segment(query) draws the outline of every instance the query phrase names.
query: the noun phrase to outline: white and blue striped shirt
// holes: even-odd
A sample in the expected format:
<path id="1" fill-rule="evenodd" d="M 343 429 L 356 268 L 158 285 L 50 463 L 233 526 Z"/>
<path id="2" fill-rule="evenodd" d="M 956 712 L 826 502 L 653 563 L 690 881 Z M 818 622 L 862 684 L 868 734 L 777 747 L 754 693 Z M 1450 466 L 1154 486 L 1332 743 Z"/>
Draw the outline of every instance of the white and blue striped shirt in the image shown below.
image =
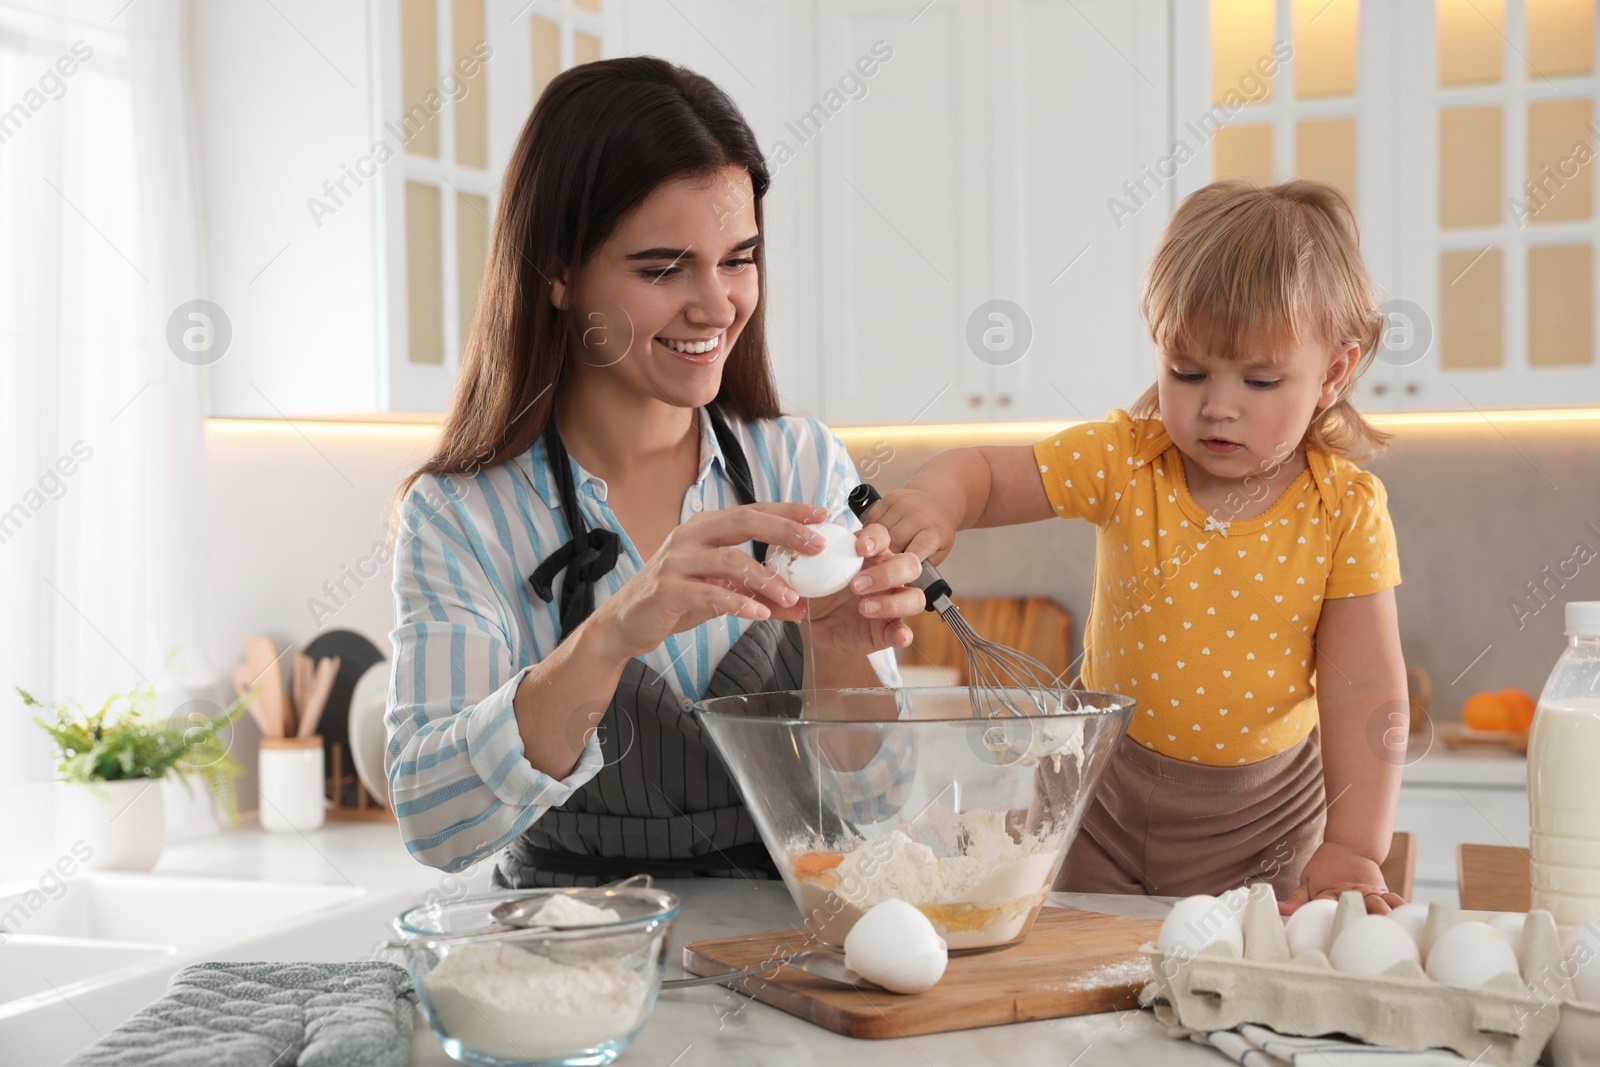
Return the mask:
<path id="1" fill-rule="evenodd" d="M 455 872 L 502 848 L 550 808 L 561 804 L 599 770 L 600 742 L 592 737 L 573 772 L 560 781 L 535 770 L 525 759 L 512 701 L 525 672 L 557 646 L 560 598 L 547 604 L 533 596 L 526 577 L 570 538 L 542 440 L 511 461 L 473 474 L 420 478 L 400 506 L 393 586 L 397 601 L 387 725 L 386 767 L 392 802 L 407 848 L 420 862 Z M 846 496 L 859 479 L 843 443 L 816 419 L 782 417 L 751 424 L 728 420 L 744 448 L 759 501 L 808 502 L 829 508 L 831 520 L 857 530 L 860 524 L 846 507 Z M 662 676 L 687 707 L 704 692 L 719 661 L 749 624 L 724 615 L 671 637 L 640 659 Z M 614 569 L 594 585 L 597 606 L 620 589 L 645 564 L 607 503 L 607 485 L 572 461 L 575 490 L 589 528 L 607 528 L 621 536 L 622 550 Z M 704 409 L 700 410 L 700 472 L 684 496 L 680 519 L 741 503 Z M 888 685 L 900 683 L 891 651 L 873 655 L 875 670 Z"/>

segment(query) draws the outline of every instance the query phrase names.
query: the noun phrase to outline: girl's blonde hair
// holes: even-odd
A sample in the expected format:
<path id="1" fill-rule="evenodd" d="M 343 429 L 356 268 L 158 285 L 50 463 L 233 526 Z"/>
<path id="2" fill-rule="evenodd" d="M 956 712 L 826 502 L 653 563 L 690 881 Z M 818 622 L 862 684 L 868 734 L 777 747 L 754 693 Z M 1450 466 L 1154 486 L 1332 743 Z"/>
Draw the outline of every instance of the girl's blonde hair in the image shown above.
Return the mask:
<path id="1" fill-rule="evenodd" d="M 1306 446 L 1355 459 L 1378 453 L 1390 439 L 1356 412 L 1349 398 L 1360 376 L 1372 362 L 1384 323 L 1370 277 L 1360 255 L 1358 227 L 1350 201 L 1336 187 L 1307 179 L 1265 187 L 1239 179 L 1212 183 L 1186 197 L 1169 223 L 1145 279 L 1140 306 L 1156 346 L 1167 353 L 1191 350 L 1202 340 L 1211 354 L 1230 360 L 1258 357 L 1261 350 L 1312 338 L 1336 348 L 1352 342 L 1361 346 L 1356 367 L 1335 403 L 1315 414 L 1302 441 Z M 1159 416 L 1157 387 L 1152 385 L 1130 410 L 1135 417 Z"/>

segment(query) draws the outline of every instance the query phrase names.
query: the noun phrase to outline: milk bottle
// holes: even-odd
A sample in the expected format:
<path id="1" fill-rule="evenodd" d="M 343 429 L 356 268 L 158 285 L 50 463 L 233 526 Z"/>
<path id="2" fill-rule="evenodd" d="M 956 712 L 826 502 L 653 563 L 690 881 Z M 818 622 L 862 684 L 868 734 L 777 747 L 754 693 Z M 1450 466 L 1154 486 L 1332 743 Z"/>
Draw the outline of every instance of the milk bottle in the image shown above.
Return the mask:
<path id="1" fill-rule="evenodd" d="M 1572 602 L 1564 607 L 1568 646 L 1552 672 L 1541 695 L 1529 738 L 1528 777 L 1530 806 L 1532 907 L 1549 909 L 1564 936 L 1571 927 L 1600 916 L 1600 602 Z"/>

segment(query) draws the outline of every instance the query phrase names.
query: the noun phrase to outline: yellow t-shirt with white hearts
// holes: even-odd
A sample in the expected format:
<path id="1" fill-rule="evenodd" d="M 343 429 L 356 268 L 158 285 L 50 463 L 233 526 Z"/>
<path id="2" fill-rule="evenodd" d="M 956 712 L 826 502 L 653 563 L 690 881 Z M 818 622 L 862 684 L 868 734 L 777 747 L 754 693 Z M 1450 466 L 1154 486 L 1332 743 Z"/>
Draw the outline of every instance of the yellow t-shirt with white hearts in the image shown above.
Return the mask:
<path id="1" fill-rule="evenodd" d="M 1179 452 L 1158 419 L 1135 419 L 1118 409 L 1105 420 L 1072 426 L 1033 446 L 1048 500 L 1062 517 L 1087 519 L 1098 528 L 1094 590 L 1086 633 L 1082 676 L 1089 690 L 1123 693 L 1138 700 L 1128 733 L 1136 742 L 1170 757 L 1219 767 L 1256 762 L 1292 747 L 1315 726 L 1315 704 L 1303 702 L 1312 693 L 1313 641 L 1323 600 L 1376 593 L 1400 582 L 1396 545 L 1381 481 L 1343 458 L 1308 449 L 1308 467 L 1261 516 L 1228 520 L 1270 491 L 1263 481 L 1250 481 L 1210 514 L 1188 492 Z"/>

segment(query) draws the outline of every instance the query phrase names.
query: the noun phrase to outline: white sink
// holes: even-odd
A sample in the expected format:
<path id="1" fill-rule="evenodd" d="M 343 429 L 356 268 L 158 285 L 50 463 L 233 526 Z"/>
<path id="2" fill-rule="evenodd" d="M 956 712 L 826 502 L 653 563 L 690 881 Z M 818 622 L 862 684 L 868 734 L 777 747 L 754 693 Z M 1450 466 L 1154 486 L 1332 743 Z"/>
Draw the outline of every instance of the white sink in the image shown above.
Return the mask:
<path id="1" fill-rule="evenodd" d="M 24 1012 L 100 982 L 166 966 L 180 953 L 186 956 L 265 935 L 366 896 L 365 889 L 327 885 L 177 877 L 89 871 L 52 888 L 53 895 L 45 893 L 36 881 L 0 885 L 0 1018 Z"/>
<path id="2" fill-rule="evenodd" d="M 365 890 L 329 885 L 177 877 L 106 872 L 87 872 L 66 882 L 66 894 L 42 900 L 36 882 L 0 886 L 0 930 L 34 936 L 167 945 L 177 947 L 213 944 L 359 897 Z"/>
<path id="3" fill-rule="evenodd" d="M 30 997 L 75 987 L 87 980 L 115 974 L 141 965 L 164 961 L 176 954 L 176 947 L 164 945 L 132 944 L 78 939 L 37 938 L 24 935 L 8 939 L 0 948 L 0 1005 Z"/>

